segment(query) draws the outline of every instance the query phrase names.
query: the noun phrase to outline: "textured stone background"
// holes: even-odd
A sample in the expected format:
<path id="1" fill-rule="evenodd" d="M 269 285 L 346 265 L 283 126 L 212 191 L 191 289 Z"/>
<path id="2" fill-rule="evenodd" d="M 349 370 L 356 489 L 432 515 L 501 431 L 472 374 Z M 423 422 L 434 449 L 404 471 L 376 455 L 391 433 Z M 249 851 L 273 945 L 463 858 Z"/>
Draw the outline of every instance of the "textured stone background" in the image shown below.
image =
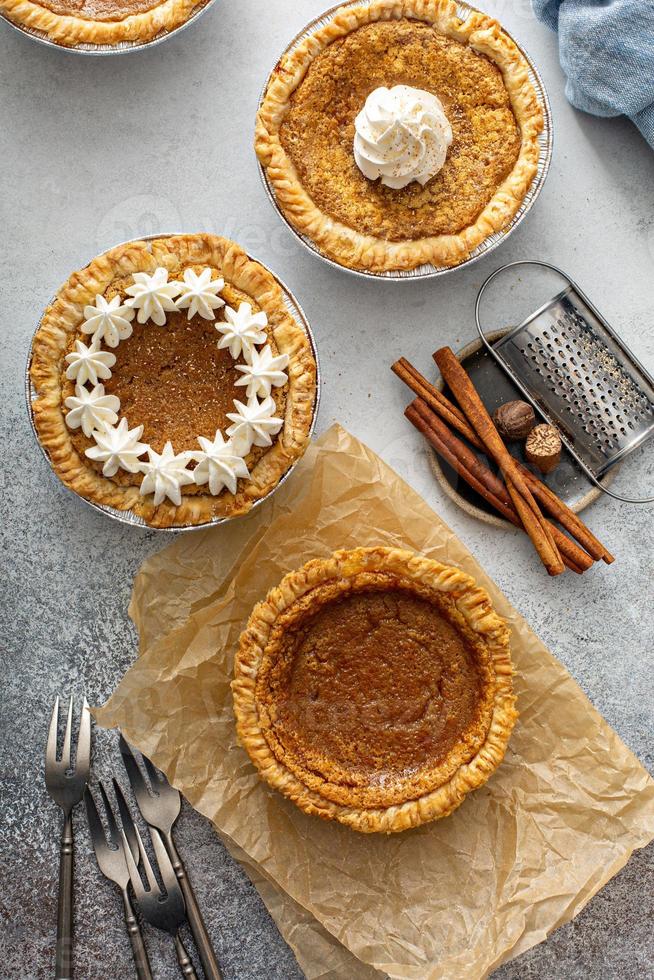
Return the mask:
<path id="1" fill-rule="evenodd" d="M 271 209 L 260 186 L 251 149 L 253 115 L 262 82 L 288 38 L 323 7 L 324 0 L 219 0 L 199 24 L 148 53 L 118 58 L 83 58 L 41 47 L 0 24 L 2 179 L 2 470 L 0 493 L 3 552 L 2 709 L 2 847 L 4 872 L 0 975 L 16 979 L 52 976 L 59 816 L 43 789 L 42 749 L 54 693 L 85 690 L 91 702 L 103 702 L 135 656 L 135 636 L 126 614 L 133 575 L 144 558 L 165 544 L 165 536 L 121 527 L 91 510 L 58 484 L 33 442 L 24 410 L 23 373 L 29 339 L 41 311 L 59 283 L 101 249 L 136 235 L 169 230 L 206 230 L 230 235 L 270 264 L 296 292 L 314 326 L 322 355 L 324 383 L 320 430 L 338 419 L 371 445 L 434 505 L 581 684 L 591 699 L 645 765 L 654 770 L 652 638 L 652 511 L 601 500 L 587 514 L 620 560 L 587 576 L 546 580 L 524 537 L 476 523 L 443 498 L 433 480 L 426 451 L 401 416 L 407 398 L 387 367 L 402 352 L 427 370 L 432 350 L 443 341 L 458 346 L 471 339 L 473 296 L 486 275 L 503 262 L 530 256 L 555 261 L 576 277 L 649 368 L 654 367 L 652 311 L 654 268 L 654 156 L 629 122 L 592 119 L 566 105 L 554 37 L 534 21 L 527 0 L 486 2 L 526 46 L 540 67 L 553 102 L 557 138 L 550 178 L 534 211 L 499 253 L 447 279 L 408 287 L 362 282 L 324 266 L 294 243 Z M 503 980 L 633 978 L 653 974 L 654 848 L 639 853 L 574 922 L 495 975 Z M 186 806 L 178 825 L 179 839 L 228 980 L 300 977 L 298 968 L 246 877 L 225 853 L 208 825 Z M 112 980 L 133 975 L 117 897 L 94 866 L 80 810 L 77 814 L 77 976 L 88 980 Z M 652 448 L 629 461 L 619 478 L 621 486 L 640 492 L 654 484 Z M 178 976 L 169 942 L 147 936 L 157 977 Z M 113 733 L 96 737 L 96 772 L 107 775 L 118 763 Z"/>

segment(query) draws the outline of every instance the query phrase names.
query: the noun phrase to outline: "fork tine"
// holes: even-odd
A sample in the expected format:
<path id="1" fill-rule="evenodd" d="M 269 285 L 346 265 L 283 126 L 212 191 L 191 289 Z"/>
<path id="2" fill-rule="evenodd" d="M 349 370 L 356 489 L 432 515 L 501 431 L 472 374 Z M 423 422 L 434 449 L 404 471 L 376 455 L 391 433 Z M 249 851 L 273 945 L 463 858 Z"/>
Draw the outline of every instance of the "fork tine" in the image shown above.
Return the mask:
<path id="1" fill-rule="evenodd" d="M 72 725 L 73 701 L 73 694 L 70 697 L 65 730 L 61 761 L 62 768 L 67 771 L 70 767 Z"/>
<path id="2" fill-rule="evenodd" d="M 104 831 L 94 798 L 88 786 L 84 789 L 84 798 L 90 831 L 94 848 L 97 851 L 98 846 L 102 846 L 105 841 Z"/>
<path id="3" fill-rule="evenodd" d="M 50 724 L 46 749 L 46 764 L 51 765 L 56 762 L 57 750 L 57 739 L 59 708 L 59 696 L 56 696 Z"/>
<path id="4" fill-rule="evenodd" d="M 149 827 L 151 837 L 155 854 L 162 880 L 166 890 L 169 894 L 173 893 L 179 886 L 177 877 L 159 832 L 154 827 Z"/>
<path id="5" fill-rule="evenodd" d="M 76 754 L 76 772 L 87 777 L 90 766 L 91 724 L 91 719 L 89 706 L 86 697 L 84 697 L 80 722 Z"/>
<path id="6" fill-rule="evenodd" d="M 162 780 L 162 775 L 155 767 L 148 757 L 142 754 L 142 759 L 151 783 L 153 791 L 157 792 L 158 785 Z"/>
<path id="7" fill-rule="evenodd" d="M 139 872 L 126 837 L 124 831 L 121 831 L 121 842 L 124 856 L 127 866 L 133 890 L 138 902 L 141 902 L 145 891 Z"/>
<path id="8" fill-rule="evenodd" d="M 131 748 L 121 734 L 119 744 L 120 750 L 122 754 L 124 764 L 133 790 L 136 796 L 140 793 L 148 794 L 148 788 L 133 753 Z"/>
<path id="9" fill-rule="evenodd" d="M 160 894 L 160 890 L 159 885 L 155 876 L 147 854 L 145 850 L 139 830 L 135 826 L 135 831 L 139 850 L 140 858 L 143 864 L 150 889 L 149 890 L 155 894 Z"/>
<path id="10" fill-rule="evenodd" d="M 105 810 L 109 833 L 109 838 L 114 845 L 120 846 L 120 838 L 118 828 L 110 801 L 103 782 L 99 781 L 98 786 L 103 802 Z"/>
<path id="11" fill-rule="evenodd" d="M 112 782 L 121 820 L 123 830 L 130 846 L 134 860 L 138 862 L 139 853 L 138 842 L 136 836 L 136 829 L 131 812 L 120 785 L 114 777 Z"/>

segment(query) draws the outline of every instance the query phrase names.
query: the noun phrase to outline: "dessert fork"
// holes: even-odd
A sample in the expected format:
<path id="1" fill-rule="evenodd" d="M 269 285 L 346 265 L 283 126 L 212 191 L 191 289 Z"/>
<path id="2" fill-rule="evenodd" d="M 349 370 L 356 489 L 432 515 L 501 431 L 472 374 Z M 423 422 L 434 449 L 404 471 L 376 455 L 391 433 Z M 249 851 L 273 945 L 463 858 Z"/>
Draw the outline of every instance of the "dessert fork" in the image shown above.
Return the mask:
<path id="1" fill-rule="evenodd" d="M 84 795 L 90 832 L 98 864 L 105 877 L 116 884 L 120 889 L 123 901 L 126 929 L 130 939 L 138 980 L 152 980 L 152 974 L 140 927 L 134 912 L 128 890 L 130 875 L 123 852 L 121 839 L 115 816 L 104 785 L 100 781 L 99 788 L 106 816 L 109 840 L 108 844 L 95 800 L 87 785 Z M 134 859 L 138 865 L 139 850 L 132 820 L 122 824 Z M 120 787 L 115 778 L 112 785 L 122 813 L 122 807 L 128 808 Z"/>
<path id="2" fill-rule="evenodd" d="M 75 758 L 75 767 L 71 768 L 71 755 L 73 700 L 71 695 L 67 716 L 61 759 L 57 762 L 57 738 L 59 714 L 59 697 L 56 698 L 49 729 L 46 751 L 45 770 L 46 789 L 53 800 L 63 810 L 64 820 L 61 837 L 55 975 L 56 980 L 69 980 L 72 976 L 73 886 L 74 845 L 72 819 L 72 810 L 81 800 L 89 776 L 91 744 L 91 727 L 89 707 L 85 697 L 83 702 Z"/>
<path id="3" fill-rule="evenodd" d="M 172 828 L 181 810 L 181 799 L 179 793 L 145 756 L 141 756 L 151 784 L 150 791 L 132 750 L 121 734 L 120 741 L 120 750 L 139 809 L 145 821 L 160 832 L 183 893 L 189 923 L 204 973 L 208 980 L 221 980 L 221 973 L 193 890 L 184 865 L 177 851 L 172 835 Z"/>
<path id="4" fill-rule="evenodd" d="M 179 930 L 186 920 L 186 912 L 182 892 L 175 873 L 159 832 L 154 828 L 149 828 L 160 875 L 166 891 L 161 890 L 153 871 L 138 830 L 132 821 L 123 821 L 123 829 L 121 833 L 122 848 L 128 869 L 133 890 L 143 916 L 150 925 L 174 937 L 177 958 L 182 975 L 193 980 L 197 980 L 195 969 L 179 934 Z M 125 828 L 131 822 L 131 830 L 136 838 L 139 855 L 145 871 L 148 887 L 144 886 L 129 844 Z"/>

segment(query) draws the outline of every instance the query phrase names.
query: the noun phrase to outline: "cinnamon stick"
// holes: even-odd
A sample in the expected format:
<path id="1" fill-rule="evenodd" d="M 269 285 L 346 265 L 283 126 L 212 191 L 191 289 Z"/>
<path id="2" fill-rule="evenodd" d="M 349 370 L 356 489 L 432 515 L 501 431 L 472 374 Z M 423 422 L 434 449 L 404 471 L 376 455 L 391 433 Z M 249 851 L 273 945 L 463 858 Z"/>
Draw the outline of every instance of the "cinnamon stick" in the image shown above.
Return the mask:
<path id="1" fill-rule="evenodd" d="M 402 357 L 391 366 L 391 370 L 417 395 L 442 418 L 449 424 L 467 438 L 470 443 L 479 449 L 485 450 L 485 446 L 470 426 L 464 414 L 441 392 L 433 385 L 406 359 Z"/>
<path id="2" fill-rule="evenodd" d="M 421 399 L 417 398 L 405 409 L 405 415 L 425 437 L 439 454 L 464 480 L 506 519 L 519 528 L 524 529 L 504 484 L 457 436 L 450 432 L 441 420 Z M 591 567 L 594 561 L 580 548 L 556 527 L 549 525 L 566 566 L 579 574 Z"/>
<path id="3" fill-rule="evenodd" d="M 469 377 L 450 348 L 442 348 L 434 354 L 434 359 L 470 424 L 500 467 L 516 510 L 539 555 L 549 574 L 553 576 L 561 573 L 565 569 L 553 537 L 540 509 L 515 461 L 506 448 Z"/>
<path id="4" fill-rule="evenodd" d="M 529 484 L 534 495 L 539 501 L 545 510 L 563 526 L 595 560 L 602 560 L 609 565 L 614 561 L 614 557 L 592 533 L 579 517 L 545 484 L 541 481 L 522 464 L 518 464 Z"/>
<path id="5" fill-rule="evenodd" d="M 568 533 L 596 560 L 603 560 L 608 564 L 613 562 L 614 558 L 583 522 L 551 489 L 520 463 L 516 461 L 523 474 L 527 480 L 534 496 L 548 513 L 557 520 Z M 466 438 L 473 446 L 486 452 L 486 447 L 469 425 L 465 416 L 448 398 L 433 385 L 405 358 L 401 358 L 391 366 L 395 374 L 437 414 Z"/>

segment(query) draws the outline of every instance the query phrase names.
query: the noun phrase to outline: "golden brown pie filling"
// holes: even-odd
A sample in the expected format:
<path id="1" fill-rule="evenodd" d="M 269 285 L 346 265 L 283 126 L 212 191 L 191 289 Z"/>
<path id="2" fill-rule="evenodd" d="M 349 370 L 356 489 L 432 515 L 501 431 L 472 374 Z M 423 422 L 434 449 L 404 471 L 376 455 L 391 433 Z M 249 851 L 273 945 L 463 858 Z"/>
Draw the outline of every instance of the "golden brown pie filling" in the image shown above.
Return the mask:
<path id="1" fill-rule="evenodd" d="M 243 355 L 233 360 L 227 348 L 219 349 L 216 340 L 216 324 L 225 320 L 224 308 L 216 311 L 215 319 L 209 321 L 196 314 L 189 322 L 186 311 L 167 313 L 165 329 L 150 320 L 141 325 L 112 352 L 116 359 L 110 378 L 104 381 L 105 393 L 119 397 L 121 406 L 120 413 L 131 425 L 143 424 L 141 439 L 159 453 L 169 440 L 178 452 L 197 450 L 197 435 L 211 438 L 218 428 L 224 432 L 229 424 L 226 413 L 234 411 L 234 399 L 247 400 L 243 388 L 235 384 L 240 375 L 235 365 L 244 363 Z M 227 284 L 222 292 L 227 303 L 235 306 L 247 300 L 255 313 L 260 309 L 245 293 Z M 81 456 L 94 442 L 79 429 L 71 434 L 71 441 Z M 288 386 L 271 391 L 279 417 L 284 417 Z M 142 476 L 121 471 L 113 477 L 121 485 L 139 485 Z M 105 298 L 109 299 L 123 291 L 128 281 L 117 278 L 105 291 Z M 61 376 L 62 389 L 66 397 L 75 393 L 75 383 L 66 377 L 64 363 Z M 254 446 L 246 459 L 251 467 L 263 454 L 262 449 Z M 68 350 L 73 349 L 75 340 L 89 341 L 89 337 L 80 330 L 69 339 Z M 267 340 L 274 354 L 279 352 L 272 332 L 269 328 Z M 180 266 L 171 273 L 170 278 L 181 277 L 184 269 Z M 99 473 L 102 468 L 100 463 L 89 463 Z M 187 488 L 186 494 L 198 493 L 194 488 Z M 219 277 L 219 270 L 213 269 L 212 278 Z"/>
<path id="2" fill-rule="evenodd" d="M 514 166 L 520 152 L 521 136 L 500 70 L 487 56 L 421 22 L 406 19 L 371 23 L 336 40 L 314 58 L 304 79 L 292 94 L 289 109 L 280 128 L 280 140 L 313 202 L 326 214 L 361 233 L 393 241 L 456 233 L 473 224 Z M 453 139 L 444 167 L 424 187 L 415 181 L 399 191 L 367 179 L 358 168 L 353 155 L 354 121 L 369 94 L 379 86 L 406 85 L 435 94 L 440 99 L 453 130 Z"/>
<path id="3" fill-rule="evenodd" d="M 285 576 L 253 610 L 240 640 L 232 686 L 238 735 L 263 779 L 309 814 L 339 821 L 360 832 L 398 832 L 447 815 L 492 774 L 502 760 L 516 717 L 507 623 L 493 611 L 488 595 L 460 570 L 407 550 L 379 546 L 336 551 L 326 559 L 315 559 Z"/>
<path id="4" fill-rule="evenodd" d="M 29 30 L 40 32 L 52 42 L 65 47 L 92 46 L 109 46 L 127 43 L 131 46 L 144 44 L 173 30 L 191 18 L 198 9 L 206 4 L 207 0 L 0 0 L 0 11 L 13 22 Z"/>
<path id="5" fill-rule="evenodd" d="M 112 376 L 105 384 L 105 391 L 120 398 L 122 414 L 143 424 L 143 440 L 160 452 L 168 438 L 180 451 L 196 449 L 197 445 L 195 433 L 210 436 L 218 429 L 224 430 L 228 424 L 225 414 L 233 410 L 233 399 L 243 395 L 234 386 L 239 377 L 234 360 L 226 349 L 219 350 L 216 341 L 215 323 L 197 316 L 188 321 L 185 313 L 173 313 L 168 316 L 165 331 L 150 321 L 143 325 L 116 349 L 116 363 L 112 370 Z M 222 320 L 219 310 L 216 322 Z"/>
<path id="6" fill-rule="evenodd" d="M 71 15 L 96 21 L 104 22 L 120 20 L 134 14 L 144 13 L 159 5 L 160 0 L 40 0 L 41 5 L 58 15 L 65 16 Z"/>
<path id="7" fill-rule="evenodd" d="M 484 741 L 490 722 L 493 690 L 487 656 L 472 632 L 457 618 L 451 598 L 384 575 L 367 573 L 342 584 L 328 583 L 313 591 L 285 613 L 278 642 L 273 638 L 258 677 L 257 696 L 260 711 L 269 722 L 264 734 L 274 754 L 304 782 L 335 802 L 352 802 L 353 796 L 366 807 L 403 801 L 414 792 L 442 784 L 462 762 L 467 761 Z"/>

